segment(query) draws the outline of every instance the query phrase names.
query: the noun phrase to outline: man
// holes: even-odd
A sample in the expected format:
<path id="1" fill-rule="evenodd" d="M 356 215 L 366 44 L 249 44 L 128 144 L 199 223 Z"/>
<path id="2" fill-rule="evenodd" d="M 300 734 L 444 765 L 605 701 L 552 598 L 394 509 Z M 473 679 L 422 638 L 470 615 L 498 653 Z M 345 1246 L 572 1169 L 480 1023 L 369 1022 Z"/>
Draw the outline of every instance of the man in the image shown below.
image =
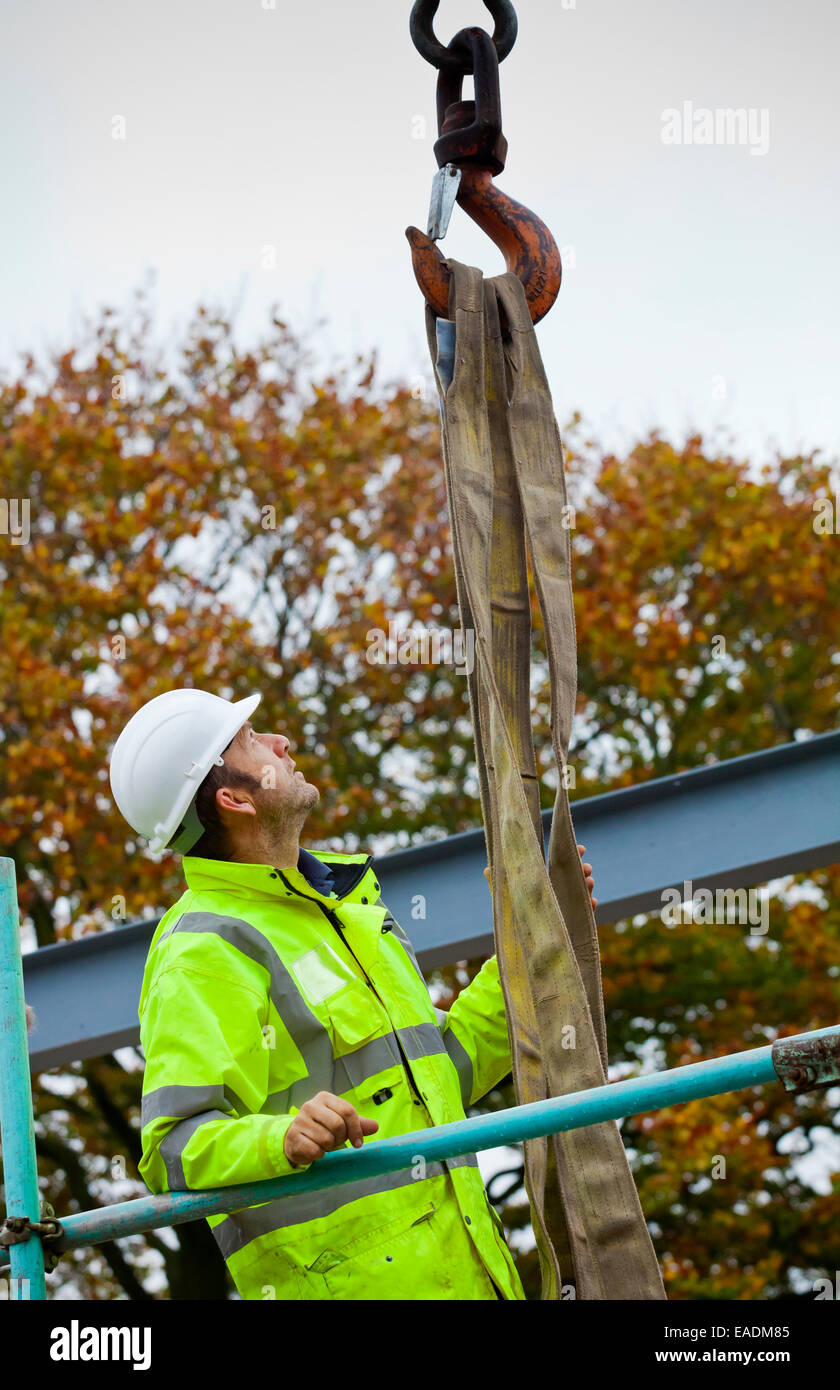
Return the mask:
<path id="1" fill-rule="evenodd" d="M 306 851 L 299 835 L 320 794 L 296 766 L 287 736 L 255 732 L 250 720 L 260 696 L 232 703 L 200 690 L 174 690 L 149 701 L 129 722 L 115 744 L 110 771 L 115 801 L 130 825 L 159 849 L 182 852 L 187 888 L 154 932 L 138 1010 L 146 1064 L 142 1105 L 142 1176 L 153 1193 L 237 1185 L 303 1171 L 330 1150 L 459 1120 L 512 1069 L 505 1013 L 495 956 L 485 964 L 447 1014 L 434 1008 L 409 940 L 383 904 L 371 855 Z M 300 1193 L 208 1219 L 242 1299 L 520 1299 L 525 1297 L 498 1218 L 489 1203 L 474 1155 L 425 1164 L 421 1154 L 409 1169 L 320 1191 Z"/>

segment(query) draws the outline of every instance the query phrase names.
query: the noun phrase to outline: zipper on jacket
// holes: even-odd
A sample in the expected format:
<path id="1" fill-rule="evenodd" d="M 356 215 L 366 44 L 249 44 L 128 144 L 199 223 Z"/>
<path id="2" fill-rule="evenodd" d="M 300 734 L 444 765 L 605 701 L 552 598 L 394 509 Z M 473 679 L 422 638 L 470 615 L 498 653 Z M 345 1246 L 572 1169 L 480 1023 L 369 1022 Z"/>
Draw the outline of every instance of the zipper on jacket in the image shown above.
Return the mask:
<path id="1" fill-rule="evenodd" d="M 388 1011 L 384 1003 L 361 962 L 355 954 L 346 939 L 343 926 L 337 914 L 317 899 L 302 893 L 290 884 L 281 870 L 276 871 L 289 890 L 296 895 L 317 905 L 337 932 L 345 947 L 359 967 L 370 990 L 379 1001 L 387 1015 Z M 406 1055 L 400 1042 L 397 1032 L 392 1027 L 392 1035 L 396 1043 L 411 1085 L 421 1103 L 423 1099 L 411 1072 Z"/>

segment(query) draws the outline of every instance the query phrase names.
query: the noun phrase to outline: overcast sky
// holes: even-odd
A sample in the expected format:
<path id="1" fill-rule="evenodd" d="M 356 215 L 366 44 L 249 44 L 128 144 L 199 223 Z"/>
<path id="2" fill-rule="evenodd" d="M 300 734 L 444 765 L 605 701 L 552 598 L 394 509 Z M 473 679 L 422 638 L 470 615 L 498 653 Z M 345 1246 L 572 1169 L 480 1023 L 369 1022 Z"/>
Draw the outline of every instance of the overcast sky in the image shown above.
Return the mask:
<path id="1" fill-rule="evenodd" d="M 409 0 L 266 0 L 4 1 L 0 112 L 5 198 L 0 364 L 9 370 L 19 350 L 67 346 L 80 337 L 83 316 L 124 300 L 154 270 L 158 335 L 164 340 L 184 324 L 198 301 L 234 310 L 239 342 L 254 340 L 275 301 L 298 328 L 325 314 L 324 348 L 344 354 L 376 346 L 385 376 L 428 374 L 421 296 L 413 280 L 404 228 L 425 223 L 433 172 L 435 71 L 415 52 L 408 35 Z M 510 156 L 498 185 L 539 212 L 568 252 L 561 298 L 538 330 L 560 420 L 580 409 L 600 437 L 614 445 L 653 424 L 674 432 L 721 425 L 742 449 L 840 447 L 838 420 L 838 11 L 834 0 L 576 0 L 518 0 L 519 40 L 501 69 L 503 118 Z M 443 249 L 492 273 L 504 268 L 496 249 L 457 210 Z M 742 142 L 686 143 L 704 116 L 729 108 L 749 112 L 751 123 Z M 464 24 L 492 24 L 480 0 L 442 0 L 435 24 L 445 42 Z M 276 269 L 264 267 L 265 247 L 276 247 Z M 114 139 L 115 118 L 124 120 L 125 139 Z"/>

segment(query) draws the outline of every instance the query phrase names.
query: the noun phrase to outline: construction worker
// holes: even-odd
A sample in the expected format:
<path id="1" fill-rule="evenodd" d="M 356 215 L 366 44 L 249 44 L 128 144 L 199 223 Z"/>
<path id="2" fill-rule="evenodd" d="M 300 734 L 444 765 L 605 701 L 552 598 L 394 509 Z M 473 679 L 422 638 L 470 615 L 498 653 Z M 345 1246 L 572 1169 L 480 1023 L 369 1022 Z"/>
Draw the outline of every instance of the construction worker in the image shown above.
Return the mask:
<path id="1" fill-rule="evenodd" d="M 116 804 L 134 830 L 149 838 L 152 849 L 181 852 L 187 888 L 154 931 L 138 1005 L 144 1061 L 141 1174 L 152 1193 L 239 1185 L 307 1169 L 329 1150 L 457 1121 L 510 1072 L 512 1063 L 496 958 L 491 958 L 446 1014 L 434 1007 L 408 938 L 382 902 L 372 856 L 303 850 L 298 837 L 320 794 L 295 765 L 288 736 L 256 732 L 250 721 L 260 695 L 232 703 L 204 691 L 180 689 L 158 696 L 135 713 L 116 741 L 109 771 Z M 524 1292 L 473 1155 L 426 1163 L 420 1143 L 412 1168 L 272 1201 L 208 1218 L 242 1299 L 524 1299 Z"/>

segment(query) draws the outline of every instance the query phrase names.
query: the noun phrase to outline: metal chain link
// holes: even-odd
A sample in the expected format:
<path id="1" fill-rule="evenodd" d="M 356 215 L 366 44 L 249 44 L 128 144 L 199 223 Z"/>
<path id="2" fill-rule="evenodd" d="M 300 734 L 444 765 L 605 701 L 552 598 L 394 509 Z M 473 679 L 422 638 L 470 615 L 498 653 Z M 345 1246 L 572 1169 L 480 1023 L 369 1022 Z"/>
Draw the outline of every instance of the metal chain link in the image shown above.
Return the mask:
<path id="1" fill-rule="evenodd" d="M 409 22 L 411 38 L 420 55 L 436 68 L 446 71 L 463 71 L 463 60 L 455 49 L 443 46 L 435 36 L 433 21 L 441 0 L 415 0 Z M 499 63 L 508 56 L 516 40 L 518 28 L 517 17 L 511 0 L 482 0 L 494 21 L 493 39 Z"/>

